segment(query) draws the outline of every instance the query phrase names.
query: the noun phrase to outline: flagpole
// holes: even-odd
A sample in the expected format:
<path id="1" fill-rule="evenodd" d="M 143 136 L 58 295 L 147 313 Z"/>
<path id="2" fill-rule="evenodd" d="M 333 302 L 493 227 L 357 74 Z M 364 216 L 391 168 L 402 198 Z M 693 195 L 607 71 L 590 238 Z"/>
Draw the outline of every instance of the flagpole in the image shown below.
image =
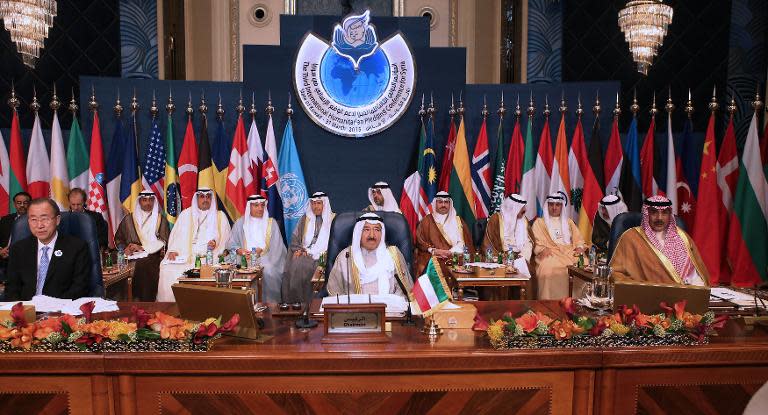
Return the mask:
<path id="1" fill-rule="evenodd" d="M 133 129 L 135 139 L 134 148 L 137 158 L 137 171 L 140 182 L 142 177 L 141 172 L 141 164 L 139 160 L 139 148 L 138 144 L 139 138 L 137 128 L 136 115 L 140 107 L 137 99 L 135 86 L 134 88 L 132 100 L 130 106 L 132 114 L 132 124 L 131 128 Z M 153 90 L 153 99 L 152 106 L 150 109 L 151 112 L 153 107 L 156 114 L 157 108 Z M 155 115 L 153 113 L 153 121 Z"/>

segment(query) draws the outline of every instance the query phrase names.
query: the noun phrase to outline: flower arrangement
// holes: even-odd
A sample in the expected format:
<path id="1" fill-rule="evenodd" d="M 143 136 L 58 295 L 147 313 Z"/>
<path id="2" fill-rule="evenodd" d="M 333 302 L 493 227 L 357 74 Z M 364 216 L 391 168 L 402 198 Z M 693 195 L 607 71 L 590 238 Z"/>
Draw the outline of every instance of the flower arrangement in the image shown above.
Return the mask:
<path id="1" fill-rule="evenodd" d="M 222 324 L 221 318 L 210 318 L 201 323 L 187 321 L 159 312 L 152 314 L 133 306 L 131 317 L 112 320 L 92 320 L 92 314 L 95 303 L 90 301 L 80 307 L 84 317 L 79 318 L 66 314 L 29 323 L 25 320 L 22 303 L 15 304 L 11 311 L 11 319 L 0 323 L 0 352 L 21 352 L 25 351 L 42 352 L 58 351 L 103 352 L 148 351 L 206 351 L 211 349 L 213 341 L 225 333 L 233 331 L 239 322 L 239 315 L 235 314 L 226 322 Z"/>
<path id="2" fill-rule="evenodd" d="M 492 346 L 496 349 L 561 347 L 562 348 L 585 347 L 615 347 L 638 346 L 683 345 L 707 344 L 708 340 L 707 334 L 710 330 L 722 328 L 728 318 L 724 316 L 716 317 L 711 311 L 701 315 L 685 311 L 686 301 L 679 302 L 670 307 L 665 303 L 660 304 L 666 313 L 649 315 L 642 313 L 637 306 L 621 306 L 611 315 L 597 317 L 578 315 L 575 311 L 573 299 L 569 297 L 560 301 L 567 318 L 554 319 L 544 314 L 530 310 L 517 317 L 508 312 L 499 319 L 489 323 L 477 316 L 474 329 L 486 331 Z"/>

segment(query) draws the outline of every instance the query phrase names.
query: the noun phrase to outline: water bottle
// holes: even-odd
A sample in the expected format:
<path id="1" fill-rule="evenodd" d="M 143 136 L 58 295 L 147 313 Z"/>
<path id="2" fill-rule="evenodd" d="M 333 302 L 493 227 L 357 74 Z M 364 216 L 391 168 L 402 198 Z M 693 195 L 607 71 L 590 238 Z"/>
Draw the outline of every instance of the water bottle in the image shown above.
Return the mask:
<path id="1" fill-rule="evenodd" d="M 214 265 L 214 261 L 213 250 L 209 247 L 206 252 L 206 264 L 209 265 Z"/>
<path id="2" fill-rule="evenodd" d="M 200 269 L 202 264 L 201 263 L 201 257 L 198 253 L 195 257 L 195 268 L 199 270 Z"/>
<path id="3" fill-rule="evenodd" d="M 493 252 L 491 248 L 489 246 L 486 251 L 486 260 L 485 262 L 489 263 L 493 263 L 494 261 Z"/>
<path id="4" fill-rule="evenodd" d="M 247 269 L 248 267 L 248 262 L 247 257 L 246 255 L 242 255 L 241 258 L 241 269 Z"/>
<path id="5" fill-rule="evenodd" d="M 118 269 L 122 270 L 124 268 L 125 262 L 125 254 L 123 248 L 119 247 L 117 251 L 117 263 Z"/>
<path id="6" fill-rule="evenodd" d="M 471 256 L 468 248 L 465 244 L 463 251 L 463 263 L 466 264 L 467 264 L 473 261 L 471 261 Z"/>
<path id="7" fill-rule="evenodd" d="M 597 251 L 595 245 L 592 245 L 589 251 L 589 265 L 593 267 L 594 267 L 598 264 L 596 259 L 597 255 Z"/>
<path id="8" fill-rule="evenodd" d="M 255 247 L 251 249 L 250 264 L 250 268 L 255 269 L 257 266 L 257 252 Z"/>

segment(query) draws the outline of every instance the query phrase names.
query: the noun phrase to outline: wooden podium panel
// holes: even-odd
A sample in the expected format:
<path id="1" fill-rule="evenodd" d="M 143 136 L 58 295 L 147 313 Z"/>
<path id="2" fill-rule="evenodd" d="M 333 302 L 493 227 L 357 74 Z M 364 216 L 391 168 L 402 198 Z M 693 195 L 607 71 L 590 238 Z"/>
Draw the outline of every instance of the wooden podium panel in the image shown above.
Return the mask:
<path id="1" fill-rule="evenodd" d="M 136 380 L 137 412 L 143 414 L 182 413 L 208 415 L 215 413 L 264 414 L 319 414 L 328 413 L 361 415 L 370 414 L 483 414 L 525 413 L 557 414 L 570 413 L 573 402 L 574 376 L 572 372 L 548 372 L 542 373 L 488 374 L 449 374 L 394 376 L 369 375 L 288 377 L 204 377 L 192 379 L 185 377 L 149 377 Z"/>
<path id="2" fill-rule="evenodd" d="M 108 414 L 111 406 L 108 397 L 107 379 L 103 376 L 78 376 L 74 377 L 64 376 L 0 376 L 0 414 Z"/>

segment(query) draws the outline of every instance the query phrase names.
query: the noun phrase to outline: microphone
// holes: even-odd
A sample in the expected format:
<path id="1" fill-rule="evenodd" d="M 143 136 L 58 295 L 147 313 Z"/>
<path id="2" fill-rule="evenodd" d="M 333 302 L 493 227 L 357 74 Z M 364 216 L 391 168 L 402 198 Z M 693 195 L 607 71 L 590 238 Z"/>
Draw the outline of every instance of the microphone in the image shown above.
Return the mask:
<path id="1" fill-rule="evenodd" d="M 302 313 L 300 318 L 296 320 L 295 325 L 297 328 L 306 329 L 310 329 L 315 327 L 319 324 L 316 320 L 311 320 L 309 315 L 310 311 L 310 307 L 313 296 L 312 287 L 312 281 L 310 276 L 310 280 L 308 281 L 306 294 L 305 299 L 306 303 L 305 308 Z"/>
<path id="2" fill-rule="evenodd" d="M 351 304 L 350 293 L 350 287 L 349 289 L 351 274 L 351 264 L 349 259 L 350 257 L 350 250 L 347 250 L 346 255 L 345 253 L 346 258 L 347 268 L 348 273 L 345 279 L 346 285 L 346 290 L 348 303 L 346 304 Z"/>
<path id="3" fill-rule="evenodd" d="M 407 304 L 406 315 L 406 320 L 402 321 L 401 325 L 406 326 L 415 326 L 415 322 L 413 318 L 410 301 L 408 294 L 408 292 L 405 287 L 403 283 L 395 271 L 394 277 L 405 296 Z"/>
<path id="4" fill-rule="evenodd" d="M 758 296 L 758 290 L 764 287 L 764 284 L 755 284 L 753 287 L 753 299 L 755 308 L 754 315 L 756 317 L 760 316 L 760 309 L 758 306 L 758 298 L 763 308 L 765 308 L 765 304 L 762 298 Z"/>

